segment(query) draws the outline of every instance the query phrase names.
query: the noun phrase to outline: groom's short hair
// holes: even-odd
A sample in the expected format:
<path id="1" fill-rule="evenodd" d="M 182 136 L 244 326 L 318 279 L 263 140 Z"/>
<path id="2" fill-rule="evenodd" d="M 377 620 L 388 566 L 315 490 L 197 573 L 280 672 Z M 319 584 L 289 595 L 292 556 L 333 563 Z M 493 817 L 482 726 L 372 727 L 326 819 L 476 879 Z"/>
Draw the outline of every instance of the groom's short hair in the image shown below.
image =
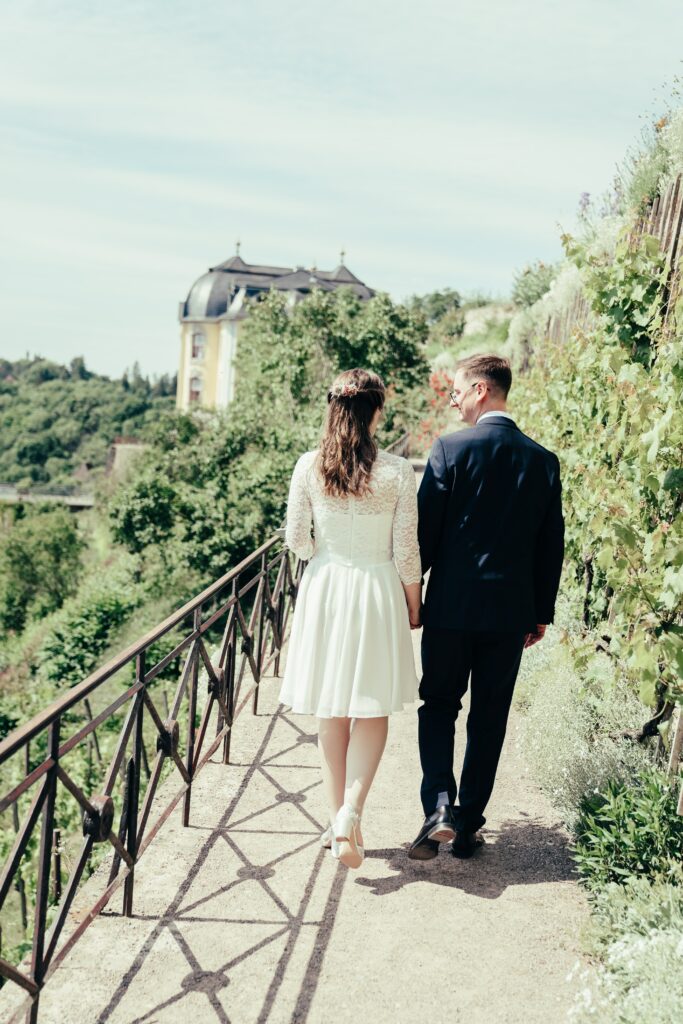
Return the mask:
<path id="1" fill-rule="evenodd" d="M 455 366 L 455 371 L 461 371 L 469 381 L 479 377 L 484 379 L 492 389 L 506 398 L 511 387 L 512 377 L 510 363 L 505 357 L 493 354 L 480 354 L 469 356 L 458 361 Z"/>

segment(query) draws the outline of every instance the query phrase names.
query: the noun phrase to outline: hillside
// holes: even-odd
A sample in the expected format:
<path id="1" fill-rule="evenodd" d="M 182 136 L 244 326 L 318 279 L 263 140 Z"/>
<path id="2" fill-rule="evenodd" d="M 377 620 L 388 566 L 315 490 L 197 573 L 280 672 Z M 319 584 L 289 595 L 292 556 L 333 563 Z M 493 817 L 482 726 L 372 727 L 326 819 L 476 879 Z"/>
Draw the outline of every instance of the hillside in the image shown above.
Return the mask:
<path id="1" fill-rule="evenodd" d="M 0 452 L 0 482 L 34 490 L 57 490 L 66 493 L 91 487 L 105 466 L 109 446 L 117 435 L 145 436 L 161 411 L 174 408 L 175 381 L 165 375 L 151 382 L 136 369 L 119 379 L 112 379 L 88 371 L 82 358 L 73 359 L 68 367 L 37 357 L 12 362 L 0 358 L 0 429 L 2 433 Z"/>

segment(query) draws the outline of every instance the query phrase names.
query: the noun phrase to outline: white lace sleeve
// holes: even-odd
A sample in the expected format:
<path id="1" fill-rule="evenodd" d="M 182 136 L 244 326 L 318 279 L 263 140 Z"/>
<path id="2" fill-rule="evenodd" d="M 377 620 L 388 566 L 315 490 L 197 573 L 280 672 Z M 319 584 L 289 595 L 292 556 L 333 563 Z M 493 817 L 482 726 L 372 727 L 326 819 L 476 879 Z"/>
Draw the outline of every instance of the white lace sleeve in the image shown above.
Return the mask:
<path id="1" fill-rule="evenodd" d="M 394 558 L 401 581 L 405 584 L 420 582 L 422 575 L 417 533 L 418 516 L 416 483 L 414 470 L 408 461 L 402 459 L 399 492 L 394 514 L 393 527 L 393 544 Z"/>
<path id="2" fill-rule="evenodd" d="M 308 560 L 313 554 L 315 545 L 311 533 L 313 520 L 312 507 L 306 481 L 306 471 L 310 461 L 307 453 L 299 458 L 294 469 L 290 484 L 286 517 L 285 540 L 288 547 L 302 560 Z"/>

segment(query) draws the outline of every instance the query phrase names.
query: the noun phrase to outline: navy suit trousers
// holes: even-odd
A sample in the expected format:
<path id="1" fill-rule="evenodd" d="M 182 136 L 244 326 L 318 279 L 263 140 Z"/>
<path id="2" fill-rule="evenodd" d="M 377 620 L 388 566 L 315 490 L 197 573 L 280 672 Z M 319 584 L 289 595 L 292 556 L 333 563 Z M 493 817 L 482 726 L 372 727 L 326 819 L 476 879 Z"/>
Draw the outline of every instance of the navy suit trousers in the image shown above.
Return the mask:
<path id="1" fill-rule="evenodd" d="M 485 823 L 484 810 L 491 794 L 505 734 L 514 687 L 522 657 L 525 632 L 479 631 L 433 628 L 424 626 L 421 647 L 423 674 L 418 694 L 424 703 L 419 709 L 419 747 L 423 777 L 421 795 L 425 815 L 433 813 L 439 792 L 447 792 L 452 806 L 459 799 L 455 814 L 458 829 L 474 832 Z M 471 680 L 470 708 L 467 720 L 467 740 L 459 790 L 454 775 L 455 722 Z"/>

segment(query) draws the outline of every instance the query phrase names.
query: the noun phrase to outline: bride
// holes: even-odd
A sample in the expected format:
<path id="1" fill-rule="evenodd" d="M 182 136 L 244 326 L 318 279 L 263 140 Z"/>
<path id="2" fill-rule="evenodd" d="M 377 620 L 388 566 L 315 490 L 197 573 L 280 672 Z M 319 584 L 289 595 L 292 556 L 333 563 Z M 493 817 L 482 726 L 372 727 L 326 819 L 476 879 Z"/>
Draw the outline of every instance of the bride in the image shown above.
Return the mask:
<path id="1" fill-rule="evenodd" d="M 410 632 L 420 627 L 421 569 L 417 537 L 417 503 L 414 471 L 408 461 L 378 449 L 374 436 L 385 401 L 385 386 L 377 374 L 358 368 L 340 373 L 327 394 L 327 418 L 319 450 L 305 452 L 296 463 L 289 490 L 285 537 L 288 547 L 307 564 L 300 583 L 293 618 L 280 701 L 296 713 L 316 716 L 324 792 L 331 824 L 320 840 L 343 865 L 359 868 L 365 854 L 359 820 L 386 743 L 389 715 L 417 699 L 418 688 Z"/>

